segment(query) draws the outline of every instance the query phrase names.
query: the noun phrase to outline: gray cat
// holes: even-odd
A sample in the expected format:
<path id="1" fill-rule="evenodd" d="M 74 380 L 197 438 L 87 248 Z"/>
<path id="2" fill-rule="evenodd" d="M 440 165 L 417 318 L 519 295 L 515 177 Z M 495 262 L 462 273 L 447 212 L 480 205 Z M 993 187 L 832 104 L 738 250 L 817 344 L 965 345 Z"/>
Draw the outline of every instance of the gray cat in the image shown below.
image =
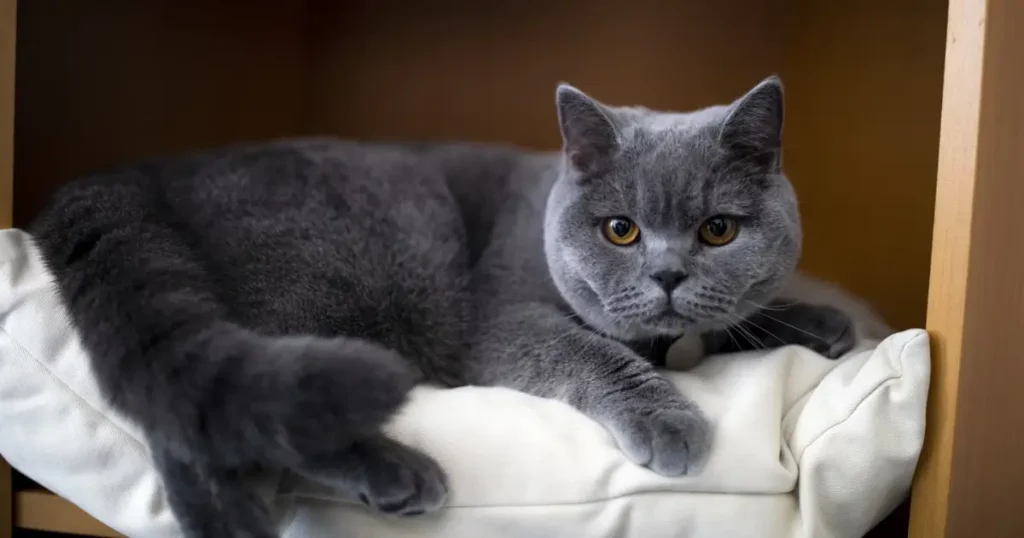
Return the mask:
<path id="1" fill-rule="evenodd" d="M 483 144 L 364 144 L 321 138 L 242 145 L 148 162 L 79 180 L 62 189 L 30 228 L 92 357 L 94 371 L 110 402 L 144 428 L 171 505 L 189 537 L 274 537 L 273 516 L 239 479 L 246 471 L 277 467 L 298 473 L 384 512 L 410 516 L 440 508 L 448 494 L 444 474 L 431 458 L 380 434 L 380 427 L 401 406 L 415 383 L 500 385 L 566 401 L 607 427 L 629 459 L 667 476 L 698 471 L 711 443 L 711 427 L 699 409 L 654 372 L 668 344 L 686 333 L 705 353 L 792 344 L 806 345 L 834 358 L 853 346 L 851 321 L 833 308 L 777 300 L 775 293 L 799 260 L 801 237 L 796 200 L 779 161 L 783 112 L 781 83 L 773 76 L 732 104 L 685 114 L 608 107 L 563 84 L 556 98 L 565 149 L 555 155 Z"/>

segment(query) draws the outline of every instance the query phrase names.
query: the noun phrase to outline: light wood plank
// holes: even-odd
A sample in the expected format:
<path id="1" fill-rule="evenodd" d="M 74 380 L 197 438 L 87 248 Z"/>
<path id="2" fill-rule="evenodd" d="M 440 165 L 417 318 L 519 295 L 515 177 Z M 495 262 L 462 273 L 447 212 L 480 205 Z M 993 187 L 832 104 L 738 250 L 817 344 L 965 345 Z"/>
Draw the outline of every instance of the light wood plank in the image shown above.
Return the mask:
<path id="1" fill-rule="evenodd" d="M 23 491 L 16 493 L 14 518 L 15 526 L 19 528 L 110 538 L 119 538 L 123 536 L 95 519 L 81 509 L 64 499 L 46 491 Z"/>
<path id="2" fill-rule="evenodd" d="M 1024 139 L 1024 52 L 1015 33 L 1024 25 L 1024 4 L 1018 0 L 950 0 L 946 66 L 927 328 L 933 336 L 934 375 L 929 405 L 928 433 L 914 489 L 910 531 L 913 538 L 936 538 L 958 536 L 1024 536 L 1024 513 L 1018 502 L 1024 487 L 1024 461 L 1020 457 L 1024 439 L 1024 392 L 1020 387 L 1024 366 L 1020 359 L 1019 340 L 1024 321 L 1024 244 L 1019 235 L 1024 189 L 1020 160 Z"/>
<path id="3" fill-rule="evenodd" d="M 980 61 L 984 44 L 984 27 L 977 24 L 984 16 L 984 3 L 974 0 L 961 0 L 950 3 L 947 30 L 947 41 L 933 238 L 927 326 L 932 336 L 933 371 L 928 410 L 926 440 L 916 476 L 911 513 L 911 537 L 928 538 L 945 536 L 954 429 L 958 391 L 963 322 L 970 248 L 970 225 L 973 209 L 982 65 Z"/>

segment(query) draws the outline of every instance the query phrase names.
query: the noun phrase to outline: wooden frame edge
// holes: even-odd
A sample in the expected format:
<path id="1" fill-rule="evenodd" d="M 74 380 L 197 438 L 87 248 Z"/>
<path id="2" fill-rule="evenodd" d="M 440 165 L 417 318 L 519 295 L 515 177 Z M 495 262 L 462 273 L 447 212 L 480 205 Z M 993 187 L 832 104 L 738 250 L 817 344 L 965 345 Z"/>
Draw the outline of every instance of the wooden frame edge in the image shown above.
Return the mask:
<path id="1" fill-rule="evenodd" d="M 15 67 L 16 49 L 17 0 L 0 0 L 0 228 L 8 228 L 12 225 L 13 211 L 13 168 Z M 0 538 L 11 538 L 13 534 L 13 472 L 9 464 L 0 457 Z"/>
<path id="2" fill-rule="evenodd" d="M 970 247 L 969 224 L 972 215 L 982 69 L 981 58 L 984 46 L 984 28 L 977 25 L 978 18 L 984 16 L 984 0 L 949 0 L 942 105 L 927 317 L 926 326 L 931 336 L 932 370 L 926 425 L 926 436 L 914 483 L 911 508 L 910 533 L 911 538 L 942 538 L 945 532 L 955 419 L 958 391 L 963 319 Z"/>
<path id="3" fill-rule="evenodd" d="M 17 0 L 0 0 L 0 229 L 10 228 L 13 223 L 13 165 L 14 143 L 15 84 Z"/>
<path id="4" fill-rule="evenodd" d="M 46 491 L 38 490 L 34 491 L 21 491 L 16 494 L 16 509 L 14 514 L 15 528 L 36 530 L 106 538 L 123 538 L 123 535 L 111 529 L 72 503 L 56 495 Z"/>
<path id="5" fill-rule="evenodd" d="M 933 338 L 933 373 L 926 440 L 915 482 L 910 531 L 912 538 L 937 538 L 957 536 L 1024 536 L 1024 514 L 1016 500 L 1024 490 L 1024 462 L 1019 457 L 1019 447 L 1024 441 L 1024 407 L 1019 382 L 1024 366 L 1016 351 L 1024 318 L 1024 245 L 1017 235 L 1024 190 L 1020 161 L 1024 140 L 1024 50 L 1019 45 L 1019 28 L 1024 26 L 1024 4 L 1017 0 L 950 0 L 931 275 L 927 326 Z"/>
<path id="6" fill-rule="evenodd" d="M 14 525 L 13 514 L 13 476 L 12 467 L 0 458 L 0 538 L 12 538 Z"/>

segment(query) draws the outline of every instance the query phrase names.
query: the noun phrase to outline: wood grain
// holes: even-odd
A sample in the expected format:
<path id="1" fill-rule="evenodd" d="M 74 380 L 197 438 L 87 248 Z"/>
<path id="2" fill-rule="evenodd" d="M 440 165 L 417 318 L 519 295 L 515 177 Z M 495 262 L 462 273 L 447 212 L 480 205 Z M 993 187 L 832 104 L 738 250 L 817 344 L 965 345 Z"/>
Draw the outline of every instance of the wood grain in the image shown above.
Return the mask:
<path id="1" fill-rule="evenodd" d="M 933 337 L 933 384 L 930 396 L 926 444 L 915 483 L 910 535 L 916 538 L 975 536 L 998 537 L 1024 536 L 1024 515 L 1019 500 L 1024 490 L 1024 461 L 1020 447 L 1024 445 L 1024 407 L 1021 402 L 1024 361 L 1020 361 L 1019 342 L 1024 320 L 1024 244 L 1020 237 L 1020 211 L 1024 204 L 1024 175 L 1019 161 L 1024 138 L 1024 51 L 1019 45 L 1019 29 L 1024 26 L 1024 3 L 1014 0 L 950 0 L 940 151 L 927 327 Z"/>
<path id="2" fill-rule="evenodd" d="M 955 0 L 949 4 L 949 13 L 937 182 L 927 326 L 930 332 L 933 358 L 932 384 L 929 396 L 926 438 L 915 481 L 911 521 L 911 535 L 915 538 L 945 537 L 959 379 L 967 280 L 971 242 L 970 225 L 972 220 L 978 137 L 984 26 L 977 24 L 984 19 L 984 2 Z"/>
<path id="3" fill-rule="evenodd" d="M 108 538 L 120 538 L 124 536 L 111 529 L 93 518 L 87 513 L 70 502 L 51 493 L 43 491 L 22 491 L 17 493 L 15 506 L 14 521 L 17 528 Z"/>

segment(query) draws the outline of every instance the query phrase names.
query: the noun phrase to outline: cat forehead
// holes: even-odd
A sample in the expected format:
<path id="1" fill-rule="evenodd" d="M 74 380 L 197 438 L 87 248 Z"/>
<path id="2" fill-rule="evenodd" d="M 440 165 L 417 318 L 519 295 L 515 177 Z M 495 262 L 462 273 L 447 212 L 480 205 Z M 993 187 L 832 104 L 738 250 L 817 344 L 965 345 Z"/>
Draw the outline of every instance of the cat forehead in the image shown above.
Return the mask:
<path id="1" fill-rule="evenodd" d="M 636 188 L 651 189 L 664 189 L 682 194 L 688 191 L 702 191 L 707 187 L 703 184 L 724 155 L 717 145 L 718 128 L 711 122 L 697 121 L 685 114 L 658 114 L 637 125 L 624 136 L 623 150 L 617 172 L 623 176 L 620 181 L 637 184 Z"/>
<path id="2" fill-rule="evenodd" d="M 593 183 L 585 197 L 593 208 L 604 212 L 625 210 L 652 223 L 662 223 L 668 226 L 684 225 L 689 218 L 698 218 L 707 211 L 726 210 L 746 213 L 755 212 L 761 201 L 761 193 L 730 165 L 718 144 L 718 133 L 728 110 L 724 105 L 687 113 L 653 112 L 641 109 L 629 109 L 622 134 L 624 144 L 616 166 L 601 180 Z"/>
<path id="3" fill-rule="evenodd" d="M 716 156 L 718 134 L 727 115 L 727 107 L 715 106 L 690 112 L 667 112 L 632 109 L 619 116 L 624 122 L 621 141 L 625 151 L 623 157 L 632 161 L 634 166 L 650 168 L 664 167 L 675 168 L 684 163 L 696 166 L 707 164 L 708 160 Z"/>
<path id="4" fill-rule="evenodd" d="M 617 111 L 631 124 L 638 129 L 655 135 L 659 134 L 672 135 L 682 133 L 697 133 L 716 126 L 721 126 L 730 111 L 730 107 L 726 105 L 715 105 L 700 109 L 684 112 L 676 112 L 655 110 L 639 107 L 621 108 Z"/>

